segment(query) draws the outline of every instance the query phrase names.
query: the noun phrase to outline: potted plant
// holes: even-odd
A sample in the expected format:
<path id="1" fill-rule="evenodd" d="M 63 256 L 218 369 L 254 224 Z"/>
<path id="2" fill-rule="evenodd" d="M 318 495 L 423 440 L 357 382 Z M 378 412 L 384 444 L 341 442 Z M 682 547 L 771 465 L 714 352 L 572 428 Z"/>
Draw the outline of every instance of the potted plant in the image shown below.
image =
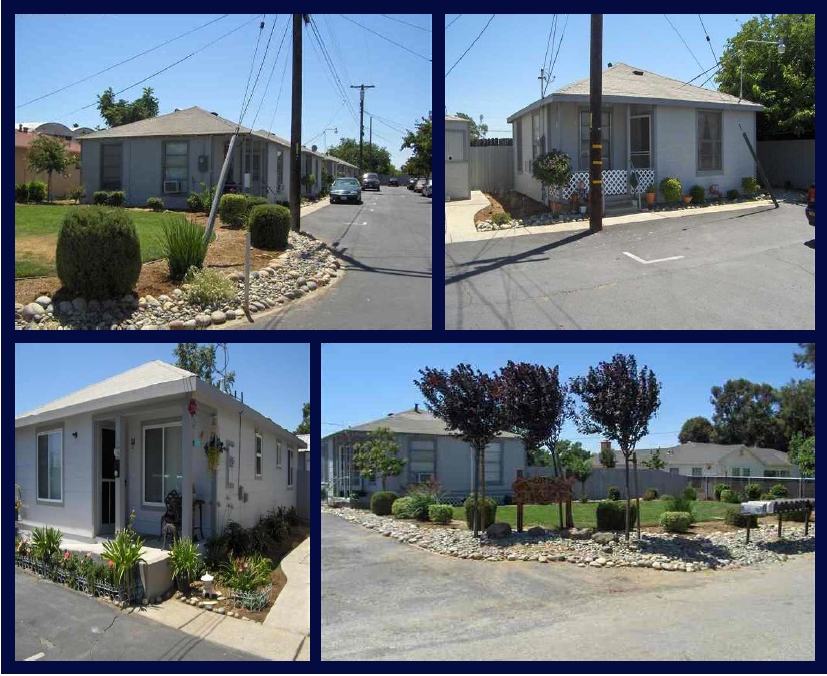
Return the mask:
<path id="1" fill-rule="evenodd" d="M 532 174 L 534 178 L 540 181 L 543 187 L 549 186 L 553 193 L 552 210 L 555 215 L 559 214 L 562 206 L 560 201 L 562 188 L 570 181 L 572 174 L 570 157 L 564 152 L 553 148 L 551 151 L 537 157 L 532 166 Z"/>
<path id="2" fill-rule="evenodd" d="M 691 203 L 693 198 L 691 194 L 686 194 L 682 196 L 683 202 L 687 205 Z"/>
<path id="3" fill-rule="evenodd" d="M 178 591 L 189 593 L 191 583 L 196 580 L 202 565 L 202 557 L 197 547 L 190 538 L 180 538 L 171 547 L 168 560 Z"/>
<path id="4" fill-rule="evenodd" d="M 213 435 L 205 446 L 204 450 L 207 457 L 207 467 L 209 472 L 211 473 L 216 471 L 218 467 L 221 453 L 225 450 L 224 444 L 220 439 Z"/>
<path id="5" fill-rule="evenodd" d="M 646 190 L 646 202 L 648 206 L 652 206 L 655 202 L 656 194 L 654 183 L 650 183 Z"/>

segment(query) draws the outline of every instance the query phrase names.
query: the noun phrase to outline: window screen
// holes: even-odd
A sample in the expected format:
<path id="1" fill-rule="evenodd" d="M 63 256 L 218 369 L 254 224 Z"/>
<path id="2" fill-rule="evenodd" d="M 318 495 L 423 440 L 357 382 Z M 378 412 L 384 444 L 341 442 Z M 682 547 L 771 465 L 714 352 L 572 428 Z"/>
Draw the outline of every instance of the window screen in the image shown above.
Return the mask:
<path id="1" fill-rule="evenodd" d="M 62 497 L 61 491 L 62 465 L 62 432 L 60 430 L 37 434 L 38 459 L 37 457 L 38 499 L 59 501 Z"/>
<path id="2" fill-rule="evenodd" d="M 436 478 L 436 455 L 435 444 L 433 440 L 411 440 L 409 447 L 409 480 L 413 483 L 421 483 Z"/>
<path id="3" fill-rule="evenodd" d="M 580 110 L 580 166 L 581 170 L 589 170 L 590 166 L 590 110 Z M 607 170 L 611 168 L 611 126 L 612 116 L 610 111 L 603 111 L 601 121 L 601 139 L 602 149 L 601 153 L 602 165 L 602 170 Z"/>
<path id="4" fill-rule="evenodd" d="M 112 191 L 121 190 L 121 178 L 122 148 L 122 144 L 103 144 L 101 147 L 101 190 Z"/>
<path id="5" fill-rule="evenodd" d="M 188 181 L 188 142 L 184 141 L 164 142 L 164 165 L 163 169 L 164 181 L 179 181 L 183 189 L 186 189 Z"/>
<path id="6" fill-rule="evenodd" d="M 722 171 L 722 112 L 697 111 L 697 171 Z"/>

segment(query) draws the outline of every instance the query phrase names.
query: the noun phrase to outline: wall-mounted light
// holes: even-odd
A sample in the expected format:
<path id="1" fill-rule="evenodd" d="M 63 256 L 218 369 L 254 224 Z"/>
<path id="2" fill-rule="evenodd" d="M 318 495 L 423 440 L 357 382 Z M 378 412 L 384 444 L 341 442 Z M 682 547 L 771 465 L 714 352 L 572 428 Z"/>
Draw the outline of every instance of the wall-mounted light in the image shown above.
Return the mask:
<path id="1" fill-rule="evenodd" d="M 76 431 L 72 433 L 73 438 L 75 438 L 75 440 L 78 436 L 78 434 Z"/>

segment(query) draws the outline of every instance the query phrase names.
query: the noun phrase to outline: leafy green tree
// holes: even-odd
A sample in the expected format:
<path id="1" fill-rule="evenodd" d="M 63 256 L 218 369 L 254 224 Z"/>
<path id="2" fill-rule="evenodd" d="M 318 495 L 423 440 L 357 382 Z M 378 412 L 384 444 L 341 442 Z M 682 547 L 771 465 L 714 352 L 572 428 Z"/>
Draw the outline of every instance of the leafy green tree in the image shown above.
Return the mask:
<path id="1" fill-rule="evenodd" d="M 581 458 L 576 458 L 568 468 L 571 470 L 574 477 L 582 483 L 582 495 L 586 496 L 586 482 L 593 472 L 593 468 L 590 460 Z"/>
<path id="2" fill-rule="evenodd" d="M 780 402 L 779 421 L 785 438 L 789 441 L 798 433 L 806 437 L 815 436 L 815 379 L 806 379 L 798 381 L 792 380 L 777 391 Z"/>
<path id="3" fill-rule="evenodd" d="M 29 143 L 28 156 L 28 166 L 31 171 L 47 173 L 47 192 L 49 201 L 52 201 L 52 173 L 64 175 L 70 166 L 77 166 L 79 161 L 77 154 L 69 152 L 67 143 L 60 139 L 51 136 L 39 135 Z"/>
<path id="4" fill-rule="evenodd" d="M 176 366 L 192 373 L 215 387 L 222 389 L 229 394 L 235 381 L 235 371 L 226 371 L 226 363 L 223 369 L 217 366 L 217 344 L 199 345 L 195 343 L 180 343 L 174 348 L 173 353 L 176 358 Z M 226 343 L 224 347 L 226 351 Z"/>
<path id="5" fill-rule="evenodd" d="M 416 126 L 416 131 L 408 131 L 400 149 L 411 149 L 414 155 L 406 162 L 407 173 L 416 176 L 430 176 L 432 169 L 432 125 L 431 120 L 423 118 Z"/>
<path id="6" fill-rule="evenodd" d="M 797 366 L 801 368 L 808 368 L 814 375 L 815 371 L 815 343 L 799 343 L 799 347 L 802 348 L 802 353 L 794 353 L 794 359 Z"/>
<path id="7" fill-rule="evenodd" d="M 469 120 L 469 137 L 472 142 L 477 140 L 482 137 L 483 139 L 487 134 L 489 125 L 482 123 L 482 117 L 479 124 L 470 116 L 461 112 L 457 112 L 454 116 Z"/>
<path id="8" fill-rule="evenodd" d="M 115 127 L 142 120 L 157 117 L 159 112 L 159 101 L 153 94 L 153 89 L 149 87 L 144 88 L 141 97 L 131 102 L 124 99 L 115 100 L 115 93 L 110 86 L 104 93 L 98 96 L 97 108 L 109 127 Z"/>
<path id="9" fill-rule="evenodd" d="M 743 23 L 738 34 L 728 40 L 720 59 L 721 69 L 716 75 L 719 90 L 735 96 L 739 95 L 741 69 L 741 57 L 743 52 L 743 95 L 745 99 L 765 105 L 764 113 L 758 115 L 757 130 L 758 138 L 783 134 L 805 135 L 815 133 L 815 14 L 778 14 L 773 16 L 761 15 Z M 779 55 L 775 46 L 766 44 L 746 44 L 746 40 L 784 41 L 786 49 L 784 55 Z"/>
<path id="10" fill-rule="evenodd" d="M 793 437 L 790 442 L 789 458 L 792 463 L 798 465 L 802 476 L 807 477 L 815 477 L 815 436 L 806 436 L 800 433 L 796 433 Z"/>
<path id="11" fill-rule="evenodd" d="M 610 448 L 601 448 L 599 455 L 599 460 L 601 464 L 604 468 L 610 469 L 616 467 L 616 457 L 614 451 Z"/>
<path id="12" fill-rule="evenodd" d="M 745 379 L 734 379 L 726 382 L 723 387 L 715 385 L 711 390 L 711 397 L 710 401 L 714 408 L 713 421 L 715 442 L 723 444 L 745 444 L 777 449 L 786 451 L 787 445 L 778 415 L 780 408 L 780 400 L 777 392 L 771 385 L 755 383 Z"/>
<path id="13" fill-rule="evenodd" d="M 703 416 L 697 416 L 687 420 L 683 425 L 679 434 L 679 442 L 682 444 L 691 442 L 706 443 L 711 443 L 713 439 L 714 428 L 712 422 Z"/>
<path id="14" fill-rule="evenodd" d="M 583 447 L 580 441 L 560 440 L 555 443 L 554 450 L 555 454 L 558 458 L 562 467 L 572 469 L 579 460 L 586 460 L 590 461 L 591 453 Z"/>
<path id="15" fill-rule="evenodd" d="M 382 174 L 397 175 L 398 172 L 392 163 L 390 153 L 385 147 L 381 147 L 374 143 L 364 143 L 363 148 L 363 153 L 365 164 L 365 171 L 369 171 Z M 357 166 L 359 162 L 359 144 L 358 139 L 343 137 L 337 145 L 329 147 L 327 154 L 341 159 Z"/>
<path id="16" fill-rule="evenodd" d="M 642 461 L 642 465 L 648 469 L 661 470 L 666 469 L 666 462 L 661 458 L 660 453 L 660 449 L 655 449 L 651 456 L 649 460 Z"/>
<path id="17" fill-rule="evenodd" d="M 311 433 L 310 422 L 310 403 L 308 402 L 302 405 L 302 414 L 303 418 L 302 421 L 296 429 L 294 433 L 298 435 L 306 435 Z"/>
<path id="18" fill-rule="evenodd" d="M 398 448 L 396 441 L 396 436 L 389 428 L 381 427 L 368 433 L 367 440 L 354 446 L 353 463 L 359 470 L 362 477 L 371 481 L 375 481 L 378 474 L 381 478 L 382 490 L 386 490 L 386 478 L 390 476 L 397 476 L 402 472 L 406 461 L 397 456 Z"/>
<path id="19" fill-rule="evenodd" d="M 527 465 L 537 467 L 549 467 L 553 466 L 553 457 L 551 452 L 546 448 L 539 448 L 537 449 L 527 449 Z"/>

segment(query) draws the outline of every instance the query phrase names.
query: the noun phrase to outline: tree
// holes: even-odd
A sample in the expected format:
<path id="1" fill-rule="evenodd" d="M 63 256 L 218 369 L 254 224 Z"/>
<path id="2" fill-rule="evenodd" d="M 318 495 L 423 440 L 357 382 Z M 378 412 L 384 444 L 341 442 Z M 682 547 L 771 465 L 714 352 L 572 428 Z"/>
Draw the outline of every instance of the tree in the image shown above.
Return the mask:
<path id="1" fill-rule="evenodd" d="M 643 466 L 647 468 L 647 469 L 662 470 L 666 468 L 666 462 L 661 459 L 660 454 L 660 449 L 655 449 L 651 456 L 649 460 L 642 461 Z"/>
<path id="2" fill-rule="evenodd" d="M 470 141 L 473 142 L 482 137 L 484 138 L 487 134 L 489 125 L 482 123 L 482 116 L 481 116 L 479 125 L 471 116 L 461 112 L 454 114 L 458 117 L 468 120 L 469 134 Z"/>
<path id="3" fill-rule="evenodd" d="M 757 135 L 759 139 L 782 134 L 807 135 L 815 133 L 815 14 L 778 14 L 771 17 L 761 15 L 743 23 L 737 35 L 728 40 L 720 59 L 721 68 L 715 78 L 720 91 L 739 97 L 742 55 L 743 59 L 743 95 L 745 99 L 764 105 L 766 111 L 758 115 Z M 766 44 L 746 44 L 746 40 L 784 41 L 786 47 L 784 55 L 779 55 L 775 46 Z"/>
<path id="4" fill-rule="evenodd" d="M 789 458 L 792 463 L 798 465 L 803 477 L 815 477 L 815 439 L 814 435 L 809 437 L 797 432 L 793 437 L 790 442 Z"/>
<path id="5" fill-rule="evenodd" d="M 684 423 L 679 434 L 679 443 L 683 444 L 691 442 L 704 443 L 711 443 L 713 439 L 714 428 L 712 422 L 702 416 L 697 416 L 689 419 Z"/>
<path id="6" fill-rule="evenodd" d="M 580 441 L 558 440 L 555 445 L 554 451 L 559 460 L 562 467 L 572 469 L 579 460 L 590 460 L 592 454 L 583 447 Z"/>
<path id="7" fill-rule="evenodd" d="M 616 467 L 616 457 L 614 452 L 611 448 L 605 447 L 601 449 L 599 456 L 599 460 L 601 464 L 604 468 L 610 469 Z"/>
<path id="8" fill-rule="evenodd" d="M 815 343 L 799 343 L 798 346 L 804 350 L 800 353 L 794 353 L 794 361 L 799 368 L 808 368 L 814 375 L 815 371 Z"/>
<path id="9" fill-rule="evenodd" d="M 714 386 L 711 390 L 711 402 L 714 408 L 713 420 L 714 428 L 714 440 L 721 444 L 744 444 L 786 450 L 786 445 L 778 415 L 780 407 L 780 402 L 777 392 L 771 385 L 755 383 L 745 379 L 728 380 L 723 386 Z"/>
<path id="10" fill-rule="evenodd" d="M 537 449 L 526 449 L 527 465 L 537 467 L 549 467 L 553 466 L 553 458 L 550 450 L 546 448 L 539 448 Z"/>
<path id="11" fill-rule="evenodd" d="M 411 149 L 413 154 L 406 164 L 408 174 L 416 176 L 430 176 L 432 165 L 432 124 L 429 119 L 423 118 L 416 126 L 416 131 L 409 131 L 404 138 L 400 149 Z"/>
<path id="12" fill-rule="evenodd" d="M 470 444 L 474 454 L 474 482 L 473 493 L 475 509 L 474 536 L 478 535 L 481 521 L 485 529 L 484 516 L 487 510 L 480 509 L 479 494 L 485 504 L 485 488 L 484 477 L 480 488 L 480 467 L 484 468 L 484 450 L 506 426 L 501 397 L 499 380 L 496 375 L 490 375 L 474 369 L 469 364 L 461 363 L 450 371 L 428 367 L 419 371 L 421 378 L 414 381 L 423 395 L 428 409 L 462 440 Z"/>
<path id="13" fill-rule="evenodd" d="M 114 127 L 158 116 L 159 110 L 159 100 L 153 96 L 153 89 L 149 87 L 144 88 L 141 97 L 131 102 L 124 99 L 115 100 L 115 93 L 110 86 L 104 93 L 98 96 L 97 108 L 109 127 Z"/>
<path id="14" fill-rule="evenodd" d="M 369 171 L 382 174 L 396 175 L 398 172 L 392 163 L 389 151 L 385 148 L 373 143 L 365 143 L 363 147 L 363 155 L 366 162 L 365 171 Z M 337 145 L 329 148 L 327 154 L 341 159 L 357 166 L 359 162 L 359 143 L 357 139 L 342 137 Z"/>
<path id="15" fill-rule="evenodd" d="M 807 379 L 798 381 L 792 380 L 777 391 L 780 403 L 779 422 L 785 439 L 789 442 L 797 433 L 806 437 L 815 436 L 815 379 Z"/>
<path id="16" fill-rule="evenodd" d="M 64 175 L 70 166 L 77 166 L 79 161 L 77 154 L 69 152 L 67 143 L 60 139 L 44 135 L 38 135 L 30 143 L 28 149 L 28 166 L 31 171 L 47 173 L 47 190 L 48 200 L 52 201 L 52 173 Z"/>
<path id="17" fill-rule="evenodd" d="M 304 435 L 311 434 L 310 421 L 310 403 L 308 402 L 302 405 L 302 421 L 296 429 L 294 434 L 299 435 L 299 434 Z"/>
<path id="18" fill-rule="evenodd" d="M 638 441 L 648 434 L 648 425 L 660 406 L 660 384 L 655 375 L 647 366 L 638 369 L 635 357 L 631 355 L 616 354 L 610 362 L 600 362 L 597 367 L 590 367 L 587 376 L 572 378 L 570 391 L 580 398 L 581 404 L 575 415 L 578 428 L 583 434 L 600 434 L 606 439 L 617 442 L 624 456 L 626 473 L 626 511 L 625 538 L 629 541 L 631 495 L 629 483 L 629 462 Z"/>
<path id="19" fill-rule="evenodd" d="M 173 353 L 176 358 L 176 366 L 192 373 L 212 385 L 221 389 L 229 394 L 235 381 L 235 371 L 227 371 L 227 351 L 226 344 L 221 344 L 225 355 L 225 363 L 223 368 L 219 368 L 216 363 L 217 345 L 213 344 L 199 346 L 197 343 L 179 343 L 174 349 Z"/>
<path id="20" fill-rule="evenodd" d="M 359 469 L 361 477 L 375 482 L 377 474 L 381 476 L 382 490 L 386 490 L 386 477 L 391 476 L 398 476 L 403 470 L 406 460 L 397 457 L 398 447 L 396 440 L 396 436 L 389 428 L 381 427 L 368 433 L 367 440 L 354 446 L 353 465 Z"/>
<path id="21" fill-rule="evenodd" d="M 580 458 L 576 458 L 568 469 L 571 469 L 575 478 L 581 482 L 582 486 L 582 496 L 586 496 L 586 481 L 593 472 L 593 468 L 590 460 Z"/>

